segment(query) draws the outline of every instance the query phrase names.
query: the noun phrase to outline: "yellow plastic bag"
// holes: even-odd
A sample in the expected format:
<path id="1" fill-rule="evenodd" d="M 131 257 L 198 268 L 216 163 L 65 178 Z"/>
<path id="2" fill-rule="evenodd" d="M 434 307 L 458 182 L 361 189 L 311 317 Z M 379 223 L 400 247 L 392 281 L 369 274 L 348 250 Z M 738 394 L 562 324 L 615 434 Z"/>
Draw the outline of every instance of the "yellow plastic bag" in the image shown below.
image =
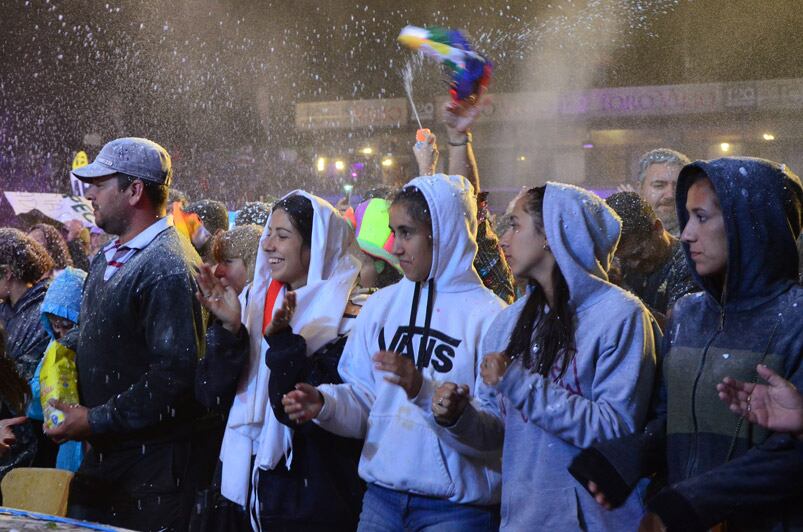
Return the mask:
<path id="1" fill-rule="evenodd" d="M 77 371 L 75 363 L 75 352 L 53 339 L 46 349 L 40 375 L 40 382 L 41 390 L 40 395 L 45 427 L 52 428 L 59 425 L 64 419 L 64 413 L 48 404 L 51 398 L 67 404 L 79 404 L 77 381 Z"/>

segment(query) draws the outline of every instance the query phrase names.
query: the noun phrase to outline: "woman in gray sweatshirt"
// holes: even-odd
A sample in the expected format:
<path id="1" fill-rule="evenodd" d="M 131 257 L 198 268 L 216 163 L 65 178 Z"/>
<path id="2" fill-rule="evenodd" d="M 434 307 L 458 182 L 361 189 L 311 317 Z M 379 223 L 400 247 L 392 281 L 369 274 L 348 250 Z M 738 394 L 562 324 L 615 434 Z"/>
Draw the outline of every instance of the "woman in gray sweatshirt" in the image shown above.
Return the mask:
<path id="1" fill-rule="evenodd" d="M 470 402 L 464 387 L 454 383 L 442 384 L 432 398 L 432 413 L 465 454 L 481 455 L 503 445 L 501 530 L 634 530 L 644 509 L 636 493 L 619 510 L 605 511 L 566 470 L 574 456 L 589 445 L 642 429 L 653 385 L 657 328 L 647 309 L 633 296 L 607 282 L 607 271 L 620 235 L 620 221 L 598 196 L 570 185 L 551 183 L 529 191 L 516 202 L 509 229 L 502 235 L 501 244 L 515 275 L 529 280 L 528 295 L 498 314 L 485 338 L 482 374 L 484 383 Z"/>

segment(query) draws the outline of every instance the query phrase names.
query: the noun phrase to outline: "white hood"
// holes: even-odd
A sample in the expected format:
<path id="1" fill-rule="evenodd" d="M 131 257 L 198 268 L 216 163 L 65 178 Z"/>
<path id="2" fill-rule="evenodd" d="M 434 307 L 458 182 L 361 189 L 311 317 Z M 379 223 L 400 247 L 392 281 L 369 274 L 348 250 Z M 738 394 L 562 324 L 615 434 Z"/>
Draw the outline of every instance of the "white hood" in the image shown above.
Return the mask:
<path id="1" fill-rule="evenodd" d="M 415 283 L 405 278 L 371 296 L 363 307 L 345 346 L 338 368 L 344 384 L 318 386 L 325 398 L 324 407 L 316 420 L 323 428 L 341 436 L 365 438 L 359 469 L 360 476 L 367 482 L 393 489 L 469 504 L 497 504 L 499 499 L 501 453 L 487 453 L 482 456 L 466 456 L 439 438 L 441 430 L 431 415 L 431 395 L 438 382 L 448 381 L 468 385 L 472 391 L 476 388 L 482 354 L 480 348 L 487 328 L 505 304 L 483 285 L 473 266 L 477 245 L 475 239 L 477 225 L 474 192 L 468 181 L 459 176 L 436 175 L 413 179 L 405 188 L 415 186 L 422 192 L 428 204 L 433 229 L 433 264 L 427 282 Z M 371 358 L 379 350 L 394 351 L 415 361 L 424 378 L 421 391 L 412 401 L 399 386 L 384 381 L 387 374 L 375 368 Z"/>
<path id="2" fill-rule="evenodd" d="M 254 281 L 242 318 L 250 336 L 250 357 L 248 366 L 238 386 L 238 391 L 230 411 L 221 451 L 223 470 L 221 491 L 224 496 L 240 504 L 245 504 L 251 475 L 250 458 L 256 453 L 256 466 L 270 470 L 285 456 L 289 468 L 292 458 L 292 431 L 275 418 L 268 399 L 268 385 L 270 373 L 264 359 L 268 345 L 262 334 L 263 317 L 266 293 L 271 281 L 267 255 L 262 248 L 271 221 L 270 217 L 264 230 L 256 260 Z M 281 199 L 296 195 L 304 196 L 311 201 L 314 213 L 312 230 L 310 263 L 307 284 L 296 290 L 297 305 L 291 324 L 292 331 L 304 337 L 309 356 L 342 333 L 343 315 L 359 271 L 359 263 L 353 254 L 354 234 L 350 225 L 327 201 L 297 189 Z M 281 307 L 287 289 L 283 288 L 275 302 L 273 312 Z"/>
<path id="3" fill-rule="evenodd" d="M 477 250 L 477 245 L 475 237 L 477 230 L 477 209 L 473 186 L 463 176 L 438 174 L 431 176 L 424 176 L 413 179 L 404 188 L 416 187 L 421 191 L 430 207 L 433 239 L 433 262 L 428 281 L 434 278 L 436 292 L 457 292 L 473 288 L 482 283 L 473 265 Z"/>

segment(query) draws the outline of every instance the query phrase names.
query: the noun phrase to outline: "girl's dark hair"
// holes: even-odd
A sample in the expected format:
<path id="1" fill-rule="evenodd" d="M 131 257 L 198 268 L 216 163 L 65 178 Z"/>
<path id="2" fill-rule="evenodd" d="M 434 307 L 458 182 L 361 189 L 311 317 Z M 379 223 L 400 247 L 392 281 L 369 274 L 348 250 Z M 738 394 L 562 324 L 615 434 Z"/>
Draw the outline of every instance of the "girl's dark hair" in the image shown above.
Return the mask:
<path id="1" fill-rule="evenodd" d="M 45 241 L 45 247 L 48 253 L 53 260 L 55 269 L 63 269 L 69 266 L 73 266 L 73 262 L 66 242 L 59 231 L 53 226 L 43 223 L 32 225 L 27 234 L 29 234 L 35 230 L 42 231 Z"/>
<path id="2" fill-rule="evenodd" d="M 36 283 L 46 274 L 54 268 L 54 262 L 45 248 L 32 238 L 17 229 L 9 228 L 0 228 L 0 267 L 7 268 L 11 271 L 12 277 L 26 283 Z M 0 271 L 1 276 L 5 271 Z"/>
<path id="3" fill-rule="evenodd" d="M 416 186 L 409 186 L 398 191 L 393 198 L 391 205 L 398 204 L 404 204 L 410 217 L 430 228 L 431 233 L 432 224 L 429 206 L 423 193 Z"/>
<path id="4" fill-rule="evenodd" d="M 14 361 L 7 356 L 5 351 L 6 335 L 4 328 L 0 324 L 0 400 L 9 406 L 12 410 L 14 415 L 24 415 L 26 405 L 31 394 L 30 389 L 26 381 L 19 375 Z"/>
<path id="5" fill-rule="evenodd" d="M 515 326 L 509 343 L 504 353 L 511 358 L 521 357 L 523 365 L 528 369 L 545 377 L 549 376 L 555 366 L 559 364 L 558 379 L 564 375 L 575 354 L 574 335 L 574 313 L 569 304 L 569 289 L 564 277 L 556 263 L 553 276 L 555 280 L 554 295 L 554 306 L 546 311 L 548 302 L 543 289 L 535 281 L 530 284 L 531 291 Z M 545 187 L 537 187 L 527 191 L 524 197 L 524 209 L 532 218 L 537 230 L 543 232 L 543 208 Z"/>
<path id="6" fill-rule="evenodd" d="M 308 198 L 300 195 L 293 195 L 275 203 L 271 212 L 281 209 L 285 211 L 289 217 L 292 225 L 301 234 L 303 245 L 311 249 L 311 242 L 314 212 L 312 204 Z"/>

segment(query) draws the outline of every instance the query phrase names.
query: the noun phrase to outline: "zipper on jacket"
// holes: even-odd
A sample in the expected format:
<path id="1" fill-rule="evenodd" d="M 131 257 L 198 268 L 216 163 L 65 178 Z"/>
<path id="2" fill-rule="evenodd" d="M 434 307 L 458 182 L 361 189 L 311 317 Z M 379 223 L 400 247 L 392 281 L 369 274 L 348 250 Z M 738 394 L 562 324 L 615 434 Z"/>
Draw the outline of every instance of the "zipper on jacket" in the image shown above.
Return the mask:
<path id="1" fill-rule="evenodd" d="M 691 405 L 693 426 L 692 439 L 689 456 L 687 463 L 685 478 L 689 478 L 697 462 L 698 424 L 696 413 L 696 398 L 699 381 L 702 375 L 709 349 L 715 340 L 724 329 L 725 319 L 725 307 L 727 280 L 727 274 L 726 274 L 722 297 L 722 302 L 720 306 L 720 312 L 718 328 L 706 344 L 704 348 L 695 378 L 691 394 Z"/>

